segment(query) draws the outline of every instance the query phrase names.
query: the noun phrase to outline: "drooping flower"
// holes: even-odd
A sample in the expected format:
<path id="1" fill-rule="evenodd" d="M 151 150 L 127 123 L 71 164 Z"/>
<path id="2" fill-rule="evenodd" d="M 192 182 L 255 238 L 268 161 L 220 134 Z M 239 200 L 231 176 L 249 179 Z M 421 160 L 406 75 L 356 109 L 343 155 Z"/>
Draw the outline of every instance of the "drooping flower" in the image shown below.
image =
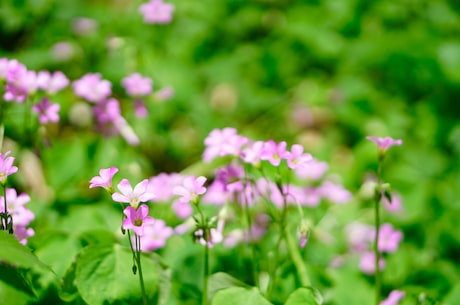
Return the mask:
<path id="1" fill-rule="evenodd" d="M 112 193 L 113 193 L 113 189 L 112 180 L 114 175 L 119 171 L 117 167 L 109 167 L 111 168 L 100 169 L 99 174 L 101 175 L 93 177 L 90 181 L 90 185 L 89 188 L 100 187 L 101 187 Z"/>
<path id="2" fill-rule="evenodd" d="M 140 250 L 143 252 L 149 252 L 164 247 L 168 238 L 172 236 L 174 232 L 172 228 L 166 225 L 165 221 L 158 219 L 154 219 L 154 222 L 150 224 L 146 224 L 144 227 L 144 232 L 140 239 Z"/>
<path id="3" fill-rule="evenodd" d="M 403 209 L 401 196 L 397 193 L 391 195 L 391 202 L 385 197 L 387 196 L 382 196 L 382 201 L 387 211 L 391 213 L 398 213 L 402 211 Z"/>
<path id="4" fill-rule="evenodd" d="M 404 297 L 406 292 L 398 290 L 394 290 L 392 291 L 391 291 L 387 299 L 386 299 L 381 302 L 380 301 L 380 305 L 397 305 Z"/>
<path id="5" fill-rule="evenodd" d="M 206 181 L 206 177 L 201 176 L 196 178 L 193 176 L 189 176 L 184 179 L 182 185 L 176 186 L 173 190 L 173 194 L 182 196 L 179 199 L 180 201 L 190 203 L 197 203 L 198 199 L 198 196 L 204 194 L 206 191 L 206 187 L 203 187 Z"/>
<path id="6" fill-rule="evenodd" d="M 151 0 L 147 3 L 142 4 L 139 8 L 139 12 L 143 15 L 145 23 L 158 24 L 166 24 L 172 22 L 172 15 L 175 9 L 174 5 L 169 3 L 164 3 L 163 0 Z"/>
<path id="7" fill-rule="evenodd" d="M 97 103 L 101 101 L 106 99 L 111 93 L 111 83 L 107 80 L 103 80 L 100 73 L 88 73 L 81 78 L 73 82 L 73 89 L 76 95 L 85 99 L 90 102 Z"/>
<path id="8" fill-rule="evenodd" d="M 367 136 L 366 139 L 372 141 L 377 144 L 378 147 L 380 151 L 385 152 L 391 147 L 397 145 L 402 145 L 402 143 L 403 143 L 401 139 L 398 139 L 396 140 L 390 137 L 378 138 L 380 137 L 371 136 Z"/>
<path id="9" fill-rule="evenodd" d="M 0 182 L 1 184 L 5 184 L 8 176 L 17 172 L 18 168 L 16 166 L 12 166 L 15 159 L 14 157 L 7 157 L 10 153 L 10 151 L 5 152 L 7 153 L 1 154 L 0 152 Z"/>
<path id="10" fill-rule="evenodd" d="M 38 113 L 39 117 L 39 120 L 41 124 L 46 124 L 49 122 L 57 122 L 59 121 L 59 117 L 58 113 L 60 109 L 60 105 L 55 103 L 52 104 L 47 97 L 43 97 L 40 104 L 35 104 L 32 109 L 34 112 Z"/>
<path id="11" fill-rule="evenodd" d="M 145 227 L 149 225 L 153 225 L 154 221 L 153 217 L 148 216 L 149 211 L 149 207 L 143 203 L 137 210 L 135 207 L 131 206 L 126 207 L 123 212 L 126 217 L 122 222 L 122 226 L 124 230 L 132 229 L 135 233 L 135 234 L 139 236 L 143 236 Z"/>
<path id="12" fill-rule="evenodd" d="M 156 197 L 153 193 L 147 191 L 148 179 L 145 179 L 136 185 L 133 189 L 130 183 L 127 179 L 122 179 L 118 185 L 118 189 L 122 193 L 116 192 L 112 194 L 112 199 L 117 202 L 128 203 L 133 207 L 137 208 L 141 202 L 146 202 L 152 200 Z"/>

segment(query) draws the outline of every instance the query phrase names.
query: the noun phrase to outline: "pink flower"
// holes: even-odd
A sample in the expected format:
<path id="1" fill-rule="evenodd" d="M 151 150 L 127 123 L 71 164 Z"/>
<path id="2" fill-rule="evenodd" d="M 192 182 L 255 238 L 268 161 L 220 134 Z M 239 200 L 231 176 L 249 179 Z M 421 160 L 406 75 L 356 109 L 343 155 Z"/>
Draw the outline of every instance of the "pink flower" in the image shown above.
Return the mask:
<path id="1" fill-rule="evenodd" d="M 16 166 L 12 166 L 15 158 L 11 157 L 7 157 L 11 151 L 7 151 L 4 155 L 0 153 L 0 182 L 1 184 L 5 184 L 8 176 L 17 172 L 18 168 Z"/>
<path id="2" fill-rule="evenodd" d="M 162 248 L 165 246 L 167 239 L 173 235 L 174 231 L 171 227 L 167 226 L 163 220 L 159 219 L 154 219 L 153 223 L 146 224 L 144 227 L 144 233 L 140 239 L 140 250 L 143 252 L 148 252 L 153 251 L 157 249 Z"/>
<path id="3" fill-rule="evenodd" d="M 182 201 L 179 199 L 173 202 L 171 207 L 174 211 L 176 215 L 179 219 L 184 219 L 192 215 L 193 214 L 193 210 L 189 202 Z"/>
<path id="4" fill-rule="evenodd" d="M 325 181 L 320 187 L 320 191 L 323 197 L 332 202 L 338 204 L 343 204 L 347 203 L 351 200 L 352 196 L 352 194 L 341 185 L 330 181 Z"/>
<path id="5" fill-rule="evenodd" d="M 291 151 L 286 153 L 286 158 L 288 165 L 288 167 L 292 169 L 296 169 L 302 167 L 306 167 L 306 165 L 310 163 L 313 159 L 311 155 L 307 153 L 303 153 L 304 149 L 300 144 L 295 144 L 291 147 Z"/>
<path id="6" fill-rule="evenodd" d="M 122 79 L 122 84 L 126 91 L 129 96 L 134 97 L 139 97 L 148 95 L 152 93 L 152 81 L 149 77 L 144 77 L 138 73 L 134 73 Z"/>
<path id="7" fill-rule="evenodd" d="M 59 121 L 59 117 L 58 113 L 60 109 L 60 105 L 58 104 L 51 104 L 48 98 L 44 97 L 41 102 L 41 103 L 34 105 L 32 109 L 33 111 L 39 114 L 39 120 L 41 124 L 45 124 L 49 122 L 57 122 Z"/>
<path id="8" fill-rule="evenodd" d="M 402 211 L 403 209 L 402 203 L 402 199 L 400 195 L 398 194 L 392 194 L 391 197 L 391 202 L 389 202 L 387 198 L 384 196 L 382 196 L 382 201 L 384 205 L 388 212 L 393 213 L 397 213 Z"/>
<path id="9" fill-rule="evenodd" d="M 97 73 L 88 73 L 81 78 L 73 82 L 73 89 L 76 95 L 94 103 L 97 103 L 107 98 L 111 93 L 111 83 L 107 80 L 101 79 L 101 74 Z"/>
<path id="10" fill-rule="evenodd" d="M 174 88 L 170 86 L 169 86 L 161 89 L 155 93 L 155 97 L 158 98 L 156 99 L 162 102 L 170 100 L 172 98 L 173 98 L 175 91 L 174 93 Z"/>
<path id="11" fill-rule="evenodd" d="M 384 252 L 391 253 L 396 251 L 403 237 L 402 232 L 394 229 L 391 223 L 385 223 L 380 226 L 379 235 L 379 247 L 378 247 L 380 252 Z M 373 232 L 374 237 L 375 236 L 375 232 Z"/>
<path id="12" fill-rule="evenodd" d="M 194 176 L 190 176 L 185 178 L 181 186 L 176 186 L 173 190 L 173 194 L 183 196 L 179 200 L 183 202 L 192 203 L 198 203 L 198 196 L 203 194 L 206 192 L 206 188 L 204 186 L 205 181 L 206 183 L 206 178 L 202 176 L 195 178 Z"/>
<path id="13" fill-rule="evenodd" d="M 315 159 L 312 159 L 312 160 L 308 162 L 308 166 L 298 167 L 295 170 L 296 176 L 302 179 L 317 180 L 321 179 L 324 175 L 327 170 L 328 170 L 329 166 L 326 162 L 322 162 Z"/>
<path id="14" fill-rule="evenodd" d="M 33 212 L 25 207 L 25 204 L 30 201 L 30 197 L 25 193 L 23 193 L 18 196 L 16 190 L 11 188 L 7 188 L 6 193 L 7 213 L 11 215 L 13 220 L 13 229 L 15 237 L 20 243 L 25 245 L 27 242 L 27 238 L 34 235 L 34 230 L 31 228 L 27 228 L 31 221 L 34 220 L 35 216 Z M 4 209 L 5 199 L 3 196 L 0 196 L 0 213 L 5 213 Z M 2 223 L 5 225 L 5 222 Z"/>
<path id="15" fill-rule="evenodd" d="M 144 230 L 147 225 L 151 225 L 154 223 L 154 219 L 148 215 L 149 211 L 149 207 L 146 205 L 142 205 L 137 209 L 132 206 L 126 207 L 123 212 L 126 217 L 123 221 L 122 224 L 123 229 L 127 230 L 129 229 L 133 229 L 136 235 L 140 236 L 144 236 Z"/>
<path id="16" fill-rule="evenodd" d="M 173 195 L 173 188 L 178 185 L 181 184 L 184 178 L 183 176 L 177 173 L 169 173 L 171 174 L 164 173 L 160 173 L 159 175 L 151 177 L 149 180 L 148 191 L 154 193 L 156 196 L 155 200 L 161 202 L 167 202 L 172 199 Z"/>
<path id="17" fill-rule="evenodd" d="M 397 305 L 404 297 L 406 292 L 398 290 L 394 290 L 389 294 L 388 298 L 379 303 L 381 304 L 379 305 Z"/>
<path id="18" fill-rule="evenodd" d="M 151 193 L 147 191 L 148 179 L 145 179 L 139 183 L 135 186 L 134 191 L 130 183 L 127 179 L 122 179 L 120 183 L 118 184 L 118 188 L 121 193 L 116 192 L 112 194 L 112 199 L 117 202 L 129 203 L 132 207 L 137 208 L 141 202 L 146 202 L 152 200 L 156 197 L 155 194 Z"/>
<path id="19" fill-rule="evenodd" d="M 361 255 L 359 266 L 362 272 L 366 273 L 366 274 L 370 275 L 374 274 L 376 269 L 375 262 L 375 253 L 373 252 L 366 252 Z M 379 265 L 381 271 L 385 266 L 385 262 L 383 258 L 380 258 Z"/>
<path id="20" fill-rule="evenodd" d="M 221 130 L 217 129 L 213 130 L 204 141 L 206 148 L 203 154 L 203 159 L 205 162 L 209 162 L 216 158 L 229 155 L 234 156 L 239 156 L 243 145 L 247 143 L 248 139 L 237 134 L 237 130 L 233 128 L 225 128 Z"/>
<path id="21" fill-rule="evenodd" d="M 118 168 L 114 167 L 109 167 L 111 168 L 101 169 L 99 172 L 100 176 L 96 176 L 91 179 L 89 188 L 100 187 L 101 187 L 109 191 L 113 190 L 112 181 L 114 175 L 119 171 Z"/>
<path id="22" fill-rule="evenodd" d="M 54 94 L 61 90 L 69 85 L 69 80 L 61 71 L 57 71 L 52 74 L 47 71 L 39 71 L 37 75 L 37 84 L 38 88 L 45 90 L 49 94 Z"/>
<path id="23" fill-rule="evenodd" d="M 394 139 L 390 137 L 380 138 L 372 136 L 367 136 L 366 139 L 372 141 L 377 144 L 378 148 L 382 151 L 385 152 L 391 147 L 397 145 L 402 145 L 402 143 L 403 143 L 401 139 L 395 140 Z"/>
<path id="24" fill-rule="evenodd" d="M 264 147 L 264 142 L 262 141 L 256 141 L 256 142 L 248 144 L 242 151 L 240 155 L 241 158 L 244 162 L 249 163 L 257 167 L 260 163 L 262 151 Z"/>
<path id="25" fill-rule="evenodd" d="M 167 3 L 165 3 L 161 0 L 151 0 L 147 3 L 142 4 L 139 8 L 140 13 L 143 15 L 145 23 L 149 23 L 164 24 L 170 23 L 172 20 L 172 15 L 175 9 L 174 5 Z"/>
<path id="26" fill-rule="evenodd" d="M 261 160 L 267 160 L 274 166 L 279 166 L 282 159 L 286 159 L 288 157 L 288 153 L 286 149 L 287 144 L 283 141 L 284 142 L 276 143 L 275 141 L 271 140 L 267 142 L 266 141 L 264 147 L 261 154 Z"/>

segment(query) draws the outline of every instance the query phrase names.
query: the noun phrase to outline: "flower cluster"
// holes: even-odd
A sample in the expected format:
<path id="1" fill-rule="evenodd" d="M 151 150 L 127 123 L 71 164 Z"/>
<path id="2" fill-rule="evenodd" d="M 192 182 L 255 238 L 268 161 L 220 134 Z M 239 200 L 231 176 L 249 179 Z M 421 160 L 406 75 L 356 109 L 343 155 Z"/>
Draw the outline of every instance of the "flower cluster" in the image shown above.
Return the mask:
<path id="1" fill-rule="evenodd" d="M 169 227 L 160 219 L 155 219 L 149 215 L 149 207 L 146 203 L 151 201 L 157 197 L 151 190 L 149 186 L 149 180 L 145 179 L 133 187 L 128 179 L 123 179 L 118 183 L 116 192 L 113 183 L 113 177 L 118 172 L 118 168 L 114 167 L 100 169 L 99 174 L 101 175 L 93 177 L 90 181 L 90 188 L 100 187 L 105 189 L 111 194 L 113 201 L 129 205 L 122 210 L 125 217 L 122 223 L 123 230 L 132 230 L 135 234 L 132 238 L 133 248 L 135 243 L 135 239 L 139 238 L 140 242 L 139 251 L 151 251 L 163 247 L 166 241 L 173 234 L 173 229 Z"/>
<path id="2" fill-rule="evenodd" d="M 38 71 L 28 70 L 25 65 L 14 59 L 10 60 L 6 58 L 0 58 L 0 83 L 4 81 L 5 85 L 3 99 L 8 102 L 13 101 L 23 103 L 28 97 L 33 96 L 39 91 L 44 94 L 39 103 L 33 106 L 32 110 L 39 114 L 39 120 L 41 124 L 45 124 L 49 122 L 56 122 L 60 119 L 58 113 L 60 108 L 59 104 L 55 104 L 51 103 L 49 97 L 54 95 L 69 85 L 69 80 L 62 72 L 58 71 L 51 73 L 48 71 Z"/>

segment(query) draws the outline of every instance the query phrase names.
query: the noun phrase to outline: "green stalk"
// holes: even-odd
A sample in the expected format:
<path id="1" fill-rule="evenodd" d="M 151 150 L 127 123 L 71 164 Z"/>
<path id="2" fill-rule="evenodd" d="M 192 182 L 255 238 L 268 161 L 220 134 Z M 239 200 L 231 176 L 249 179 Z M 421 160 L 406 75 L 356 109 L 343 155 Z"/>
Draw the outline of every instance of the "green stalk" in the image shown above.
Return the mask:
<path id="1" fill-rule="evenodd" d="M 251 252 L 252 267 L 254 282 L 257 288 L 260 288 L 259 278 L 258 271 L 258 263 L 257 265 L 255 246 L 253 242 L 252 225 L 251 217 L 249 207 L 249 201 L 247 197 L 247 195 L 245 191 L 247 185 L 247 181 L 245 177 L 244 181 L 243 196 L 244 203 L 243 204 L 243 212 L 245 216 L 246 220 L 247 227 L 250 246 Z"/>
<path id="2" fill-rule="evenodd" d="M 311 282 L 308 274 L 306 266 L 300 253 L 297 244 L 292 236 L 285 230 L 284 235 L 285 233 L 286 240 L 291 258 L 296 268 L 302 287 L 307 287 L 311 286 Z"/>
<path id="3" fill-rule="evenodd" d="M 204 248 L 204 269 L 203 286 L 202 305 L 207 305 L 208 303 L 208 294 L 207 296 L 208 288 L 208 284 L 209 264 L 209 248 L 207 244 L 206 244 Z"/>
<path id="4" fill-rule="evenodd" d="M 141 288 L 142 295 L 143 299 L 143 303 L 144 305 L 148 305 L 147 300 L 144 281 L 143 276 L 141 261 L 140 241 L 140 237 L 136 235 L 136 262 L 138 267 L 140 284 Z"/>
<path id="5" fill-rule="evenodd" d="M 380 305 L 381 285 L 380 264 L 379 264 L 381 256 L 380 252 L 378 248 L 379 242 L 380 220 L 380 202 L 382 197 L 381 192 L 382 181 L 381 178 L 382 166 L 384 154 L 379 154 L 379 158 L 377 174 L 378 185 L 377 186 L 378 190 L 378 194 L 376 194 L 375 199 L 375 238 L 374 243 L 375 265 L 375 304 Z"/>
<path id="6" fill-rule="evenodd" d="M 202 305 L 207 305 L 208 301 L 208 295 L 207 297 L 208 289 L 208 285 L 209 263 L 209 251 L 208 242 L 207 238 L 210 238 L 210 236 L 207 236 L 207 232 L 202 232 L 205 237 L 204 253 L 203 272 L 203 284 L 202 301 Z M 206 222 L 206 220 L 202 211 L 199 205 L 199 202 L 196 202 L 195 205 L 200 215 L 201 221 L 200 227 L 204 230 L 208 230 L 208 226 Z"/>

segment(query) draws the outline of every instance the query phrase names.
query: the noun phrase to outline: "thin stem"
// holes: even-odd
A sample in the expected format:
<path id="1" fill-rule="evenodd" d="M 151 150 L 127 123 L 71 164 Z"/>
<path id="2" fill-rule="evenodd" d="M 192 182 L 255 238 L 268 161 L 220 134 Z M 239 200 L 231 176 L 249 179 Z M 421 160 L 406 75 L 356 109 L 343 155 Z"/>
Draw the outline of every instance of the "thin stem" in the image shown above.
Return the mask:
<path id="1" fill-rule="evenodd" d="M 138 271 L 142 295 L 143 297 L 143 303 L 144 305 L 148 305 L 147 300 L 144 281 L 143 276 L 141 261 L 140 241 L 140 236 L 136 235 L 136 260 L 138 268 Z"/>
<path id="2" fill-rule="evenodd" d="M 260 288 L 259 278 L 258 273 L 258 263 L 257 265 L 255 246 L 253 242 L 252 225 L 251 217 L 249 207 L 249 200 L 248 200 L 246 191 L 247 183 L 246 178 L 245 180 L 243 190 L 243 194 L 242 198 L 243 202 L 243 213 L 245 214 L 247 226 L 249 240 L 251 252 L 253 277 L 256 287 Z"/>
<path id="3" fill-rule="evenodd" d="M 374 304 L 378 305 L 380 302 L 380 292 L 381 288 L 380 277 L 380 264 L 379 266 L 380 258 L 380 252 L 378 247 L 379 243 L 379 233 L 380 225 L 379 208 L 380 204 L 379 200 L 376 200 L 375 205 L 375 240 L 374 244 L 375 262 L 375 282 L 376 292 L 375 290 L 376 296 L 376 303 Z"/>
<path id="4" fill-rule="evenodd" d="M 378 305 L 380 304 L 381 285 L 380 264 L 380 259 L 381 255 L 379 249 L 379 242 L 380 220 L 380 203 L 382 195 L 381 194 L 381 184 L 382 186 L 381 174 L 382 170 L 383 154 L 379 159 L 377 174 L 378 184 L 378 193 L 375 197 L 375 238 L 374 243 L 375 265 L 375 304 Z"/>
<path id="5" fill-rule="evenodd" d="M 209 264 L 209 248 L 207 244 L 207 242 L 204 247 L 204 267 L 203 274 L 204 272 L 203 279 L 203 286 L 202 301 L 202 305 L 207 305 L 208 303 L 208 284 Z"/>

